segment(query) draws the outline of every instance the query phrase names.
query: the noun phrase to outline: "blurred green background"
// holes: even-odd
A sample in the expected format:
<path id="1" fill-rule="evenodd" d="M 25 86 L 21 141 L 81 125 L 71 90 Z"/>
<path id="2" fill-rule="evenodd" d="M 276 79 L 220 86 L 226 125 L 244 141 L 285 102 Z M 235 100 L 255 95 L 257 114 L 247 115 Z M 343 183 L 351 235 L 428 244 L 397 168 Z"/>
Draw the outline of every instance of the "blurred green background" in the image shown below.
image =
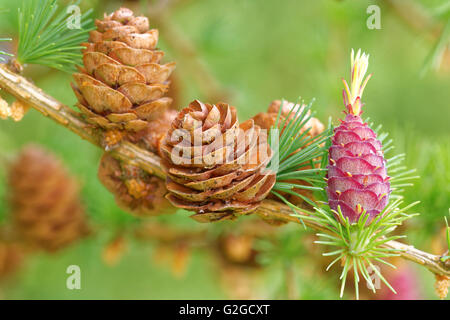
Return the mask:
<path id="1" fill-rule="evenodd" d="M 160 28 L 160 48 L 166 51 L 166 61 L 177 60 L 176 74 L 181 95 L 180 107 L 197 98 L 205 100 L 225 98 L 237 108 L 241 120 L 266 110 L 271 100 L 283 98 L 294 101 L 300 96 L 307 101 L 315 98 L 314 107 L 320 120 L 326 123 L 331 116 L 335 125 L 343 110 L 341 77 L 349 78 L 349 56 L 351 48 L 360 48 L 370 54 L 369 72 L 374 73 L 364 92 L 365 114 L 391 134 L 398 153 L 406 152 L 407 167 L 416 168 L 421 178 L 405 192 L 406 202 L 421 201 L 416 210 L 422 214 L 407 225 L 408 241 L 423 250 L 431 251 L 450 208 L 450 57 L 447 43 L 436 53 L 441 59 L 432 60 L 434 67 L 428 68 L 427 59 L 440 39 L 436 29 L 448 22 L 450 1 L 344 1 L 322 0 L 312 1 L 278 0 L 187 0 L 169 1 L 168 7 L 155 1 L 124 1 L 81 0 L 82 11 L 92 7 L 96 18 L 123 5 L 131 7 L 139 14 L 152 14 L 151 25 Z M 223 287 L 223 269 L 215 260 L 215 256 L 204 250 L 193 250 L 183 277 L 175 277 L 169 265 L 156 263 L 151 257 L 156 249 L 153 242 L 138 242 L 130 237 L 127 250 L 118 264 L 112 267 L 106 266 L 101 258 L 103 248 L 117 232 L 132 228 L 142 222 L 117 208 L 111 195 L 96 178 L 101 151 L 32 109 L 21 122 L 0 121 L 0 154 L 6 157 L 12 156 L 24 145 L 30 142 L 41 144 L 61 158 L 81 183 L 83 200 L 92 222 L 97 230 L 95 236 L 54 255 L 38 254 L 30 257 L 22 270 L 12 279 L 0 286 L 3 299 L 214 299 L 234 297 Z M 256 294 L 249 297 L 266 298 L 331 299 L 338 298 L 338 281 L 335 274 L 319 272 L 317 258 L 306 244 L 311 233 L 298 226 L 280 227 L 277 237 L 283 248 L 272 248 L 265 267 L 257 270 Z M 74 105 L 76 100 L 70 87 L 71 75 L 31 65 L 25 72 L 40 87 L 67 105 Z M 190 220 L 187 212 L 180 211 L 173 216 L 156 218 L 161 223 L 189 230 L 207 230 L 211 238 L 241 222 L 205 226 Z M 15 0 L 0 0 L 0 7 L 11 11 L 0 19 L 0 37 L 16 37 L 15 14 L 19 2 Z M 418 291 L 423 299 L 435 299 L 432 273 L 408 263 L 415 277 Z M 66 290 L 66 267 L 72 264 L 80 265 L 82 273 L 82 290 Z M 0 219 L 8 220 L 7 191 L 4 165 L 0 172 L 0 206 Z M 369 14 L 365 11 L 370 4 L 379 4 L 381 11 L 381 29 L 369 30 L 366 25 Z M 286 270 L 294 270 L 295 277 L 287 277 Z M 290 286 L 294 287 L 295 297 L 289 294 Z M 213 86 L 206 76 L 214 78 L 216 82 Z M 62 7 L 68 2 L 60 1 Z"/>

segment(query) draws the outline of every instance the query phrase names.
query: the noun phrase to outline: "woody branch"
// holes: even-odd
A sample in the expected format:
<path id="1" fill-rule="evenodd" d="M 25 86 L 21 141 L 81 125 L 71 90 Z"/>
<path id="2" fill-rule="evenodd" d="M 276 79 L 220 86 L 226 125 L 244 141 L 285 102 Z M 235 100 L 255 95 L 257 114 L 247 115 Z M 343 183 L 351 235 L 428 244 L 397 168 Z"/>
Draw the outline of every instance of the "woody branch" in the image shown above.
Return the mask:
<path id="1" fill-rule="evenodd" d="M 99 134 L 73 110 L 52 97 L 20 75 L 8 69 L 6 65 L 0 64 L 0 88 L 27 104 L 58 123 L 66 127 L 79 136 L 97 146 L 101 147 Z M 111 155 L 124 162 L 137 166 L 150 173 L 160 178 L 165 179 L 165 174 L 160 166 L 160 158 L 151 152 L 144 150 L 129 142 L 122 142 L 118 147 L 111 151 Z M 405 259 L 421 265 L 425 267 L 435 274 L 450 277 L 450 260 L 444 263 L 440 256 L 432 254 L 419 250 L 412 246 L 396 241 L 390 241 L 384 244 L 384 247 L 400 251 L 400 256 Z M 271 200 L 264 200 L 258 209 L 257 214 L 264 218 L 288 222 L 300 223 L 299 219 L 291 215 L 292 211 L 289 207 L 280 202 Z M 304 219 L 305 224 L 312 229 L 323 231 L 319 225 L 312 221 Z"/>

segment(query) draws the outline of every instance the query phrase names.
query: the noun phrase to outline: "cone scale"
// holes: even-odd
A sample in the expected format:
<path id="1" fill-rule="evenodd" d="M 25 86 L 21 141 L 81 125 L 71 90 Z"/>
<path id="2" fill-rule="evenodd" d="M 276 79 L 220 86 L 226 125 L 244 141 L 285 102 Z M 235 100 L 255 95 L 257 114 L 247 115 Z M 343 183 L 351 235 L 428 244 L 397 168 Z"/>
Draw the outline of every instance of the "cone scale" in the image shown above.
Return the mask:
<path id="1" fill-rule="evenodd" d="M 344 218 L 348 218 L 350 223 L 356 223 L 365 211 L 369 216 L 368 223 L 381 213 L 388 203 L 391 190 L 381 143 L 377 138 L 376 134 L 361 118 L 362 110 L 361 97 L 365 86 L 371 75 L 364 78 L 367 69 L 369 56 L 359 51 L 355 56 L 353 51 L 351 62 L 352 68 L 350 87 L 344 79 L 344 103 L 347 109 L 345 117 L 339 126 L 334 129 L 334 134 L 329 152 L 329 160 L 327 180 L 327 192 L 330 208 L 336 211 L 340 209 Z"/>

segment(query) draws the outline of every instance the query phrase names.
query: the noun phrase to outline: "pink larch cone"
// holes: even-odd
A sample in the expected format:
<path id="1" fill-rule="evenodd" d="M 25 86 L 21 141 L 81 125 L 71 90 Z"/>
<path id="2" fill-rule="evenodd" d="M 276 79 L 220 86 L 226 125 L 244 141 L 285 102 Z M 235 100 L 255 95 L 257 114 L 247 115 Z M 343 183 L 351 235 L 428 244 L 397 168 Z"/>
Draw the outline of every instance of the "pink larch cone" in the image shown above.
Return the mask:
<path id="1" fill-rule="evenodd" d="M 344 102 L 347 108 L 346 116 L 341 125 L 335 128 L 331 146 L 329 150 L 329 160 L 327 181 L 328 185 L 327 191 L 330 208 L 337 211 L 339 206 L 344 218 L 348 218 L 351 223 L 357 222 L 361 214 L 366 211 L 369 216 L 368 223 L 382 211 L 387 205 L 390 191 L 390 184 L 386 169 L 386 162 L 383 156 L 382 145 L 376 134 L 361 118 L 361 96 L 370 75 L 365 79 L 364 78 L 368 63 L 368 56 L 359 52 L 355 58 L 352 51 L 352 61 L 351 90 L 345 81 Z"/>

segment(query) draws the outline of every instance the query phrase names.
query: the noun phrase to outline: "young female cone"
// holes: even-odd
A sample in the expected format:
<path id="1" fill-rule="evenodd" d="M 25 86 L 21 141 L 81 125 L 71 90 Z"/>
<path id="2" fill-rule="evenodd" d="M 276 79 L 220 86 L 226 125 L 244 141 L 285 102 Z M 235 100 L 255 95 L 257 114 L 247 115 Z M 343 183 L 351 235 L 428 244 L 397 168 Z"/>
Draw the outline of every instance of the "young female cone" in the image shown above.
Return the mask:
<path id="1" fill-rule="evenodd" d="M 375 132 L 361 119 L 362 109 L 361 97 L 365 86 L 370 77 L 364 78 L 368 65 L 368 55 L 359 51 L 355 56 L 352 50 L 351 65 L 351 87 L 345 80 L 344 101 L 347 110 L 345 119 L 341 121 L 341 125 L 334 129 L 334 134 L 329 152 L 329 160 L 327 182 L 327 191 L 330 208 L 336 211 L 340 209 L 344 218 L 348 218 L 351 223 L 357 222 L 359 218 L 365 211 L 369 216 L 368 223 L 379 214 L 387 205 L 390 192 L 390 184 L 386 169 L 386 162 L 383 156 L 382 146 Z"/>

